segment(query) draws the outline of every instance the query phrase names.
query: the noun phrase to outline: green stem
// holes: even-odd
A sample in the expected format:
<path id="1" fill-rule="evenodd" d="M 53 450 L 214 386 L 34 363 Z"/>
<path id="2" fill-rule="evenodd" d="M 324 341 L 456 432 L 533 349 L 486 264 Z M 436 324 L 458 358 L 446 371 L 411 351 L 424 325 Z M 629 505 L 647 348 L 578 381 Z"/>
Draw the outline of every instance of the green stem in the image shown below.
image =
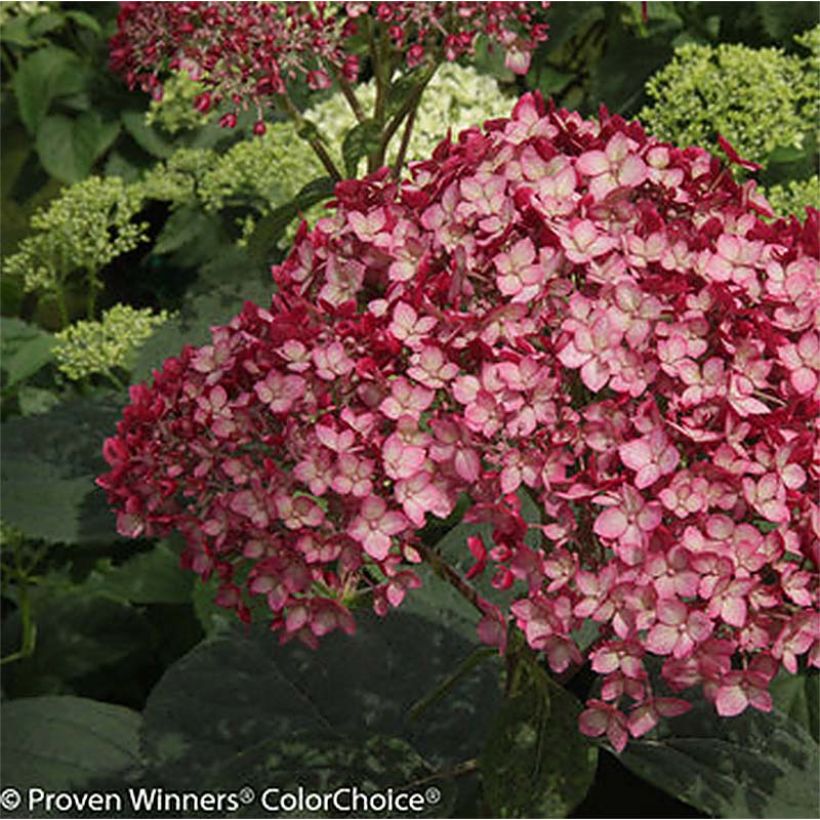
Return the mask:
<path id="1" fill-rule="evenodd" d="M 447 563 L 439 553 L 422 544 L 415 547 L 422 557 L 432 568 L 437 575 L 452 586 L 471 604 L 484 616 L 484 611 L 480 604 L 480 596 L 458 573 L 455 569 Z"/>
<path id="2" fill-rule="evenodd" d="M 393 168 L 393 177 L 399 180 L 405 160 L 418 110 L 418 104 L 409 112 L 403 132 L 398 153 Z"/>
<path id="3" fill-rule="evenodd" d="M 33 620 L 31 602 L 29 595 L 29 569 L 23 569 L 21 551 L 22 541 L 16 541 L 13 548 L 15 567 L 14 573 L 18 582 L 19 588 L 17 604 L 20 613 L 22 634 L 21 639 L 21 646 L 19 650 L 1 659 L 0 665 L 23 659 L 31 655 L 34 651 L 36 643 L 36 625 Z"/>
<path id="4" fill-rule="evenodd" d="M 97 276 L 97 271 L 89 268 L 86 272 L 87 276 L 88 290 L 86 308 L 86 316 L 89 321 L 93 321 L 95 317 L 97 295 L 101 288 Z"/>
<path id="5" fill-rule="evenodd" d="M 359 123 L 366 121 L 367 117 L 362 107 L 351 86 L 336 66 L 330 64 L 330 69 L 344 96 Z"/>
<path id="6" fill-rule="evenodd" d="M 105 371 L 105 375 L 112 384 L 119 390 L 123 391 L 127 390 L 127 385 L 117 376 L 111 371 Z"/>
<path id="7" fill-rule="evenodd" d="M 405 118 L 417 109 L 424 91 L 436 72 L 437 63 L 433 63 L 423 72 L 419 83 L 408 96 L 391 121 L 383 131 L 380 152 L 381 159 L 385 155 L 388 144 L 400 127 Z"/>
<path id="8" fill-rule="evenodd" d="M 69 325 L 70 321 L 65 294 L 62 283 L 58 283 L 57 289 L 55 290 L 54 295 L 60 317 L 61 325 L 61 330 Z"/>
<path id="9" fill-rule="evenodd" d="M 308 134 L 305 138 L 312 148 L 332 179 L 336 182 L 341 181 L 342 175 L 338 169 L 322 143 L 321 139 L 314 135 Z M 280 94 L 278 99 L 281 100 L 282 107 L 300 130 L 306 126 L 307 122 L 298 109 L 293 103 L 288 94 L 285 92 Z"/>

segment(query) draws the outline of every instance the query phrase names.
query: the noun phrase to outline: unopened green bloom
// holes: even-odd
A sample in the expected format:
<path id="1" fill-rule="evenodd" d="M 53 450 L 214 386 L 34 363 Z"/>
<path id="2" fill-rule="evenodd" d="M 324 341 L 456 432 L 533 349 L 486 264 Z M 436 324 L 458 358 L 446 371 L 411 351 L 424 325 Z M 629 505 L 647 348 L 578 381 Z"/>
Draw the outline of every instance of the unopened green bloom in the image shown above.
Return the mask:
<path id="1" fill-rule="evenodd" d="M 155 313 L 149 309 L 137 309 L 125 304 L 118 304 L 103 313 L 100 321 L 80 320 L 55 335 L 56 343 L 54 353 L 59 369 L 72 380 L 79 380 L 94 374 L 108 374 L 117 369 L 129 370 L 133 362 L 133 356 L 142 344 L 151 336 L 155 329 L 170 318 L 166 311 Z"/>
<path id="2" fill-rule="evenodd" d="M 146 117 L 146 122 L 150 125 L 159 125 L 171 134 L 201 126 L 207 122 L 207 116 L 196 109 L 194 105 L 195 99 L 202 89 L 200 84 L 190 78 L 187 72 L 179 71 L 174 73 L 163 82 L 163 91 L 161 99 L 151 101 Z"/>
<path id="3" fill-rule="evenodd" d="M 817 74 L 811 72 L 808 61 L 775 48 L 753 49 L 739 44 L 704 45 L 686 44 L 676 49 L 673 60 L 648 80 L 645 90 L 655 102 L 638 115 L 651 133 L 680 145 L 694 144 L 713 149 L 718 133 L 727 139 L 743 157 L 763 164 L 774 149 L 781 146 L 802 148 L 806 133 L 816 126 L 807 116 L 806 105 L 817 97 Z"/>
<path id="4" fill-rule="evenodd" d="M 71 274 L 80 271 L 93 280 L 98 271 L 118 256 L 133 249 L 146 238 L 147 224 L 135 222 L 134 218 L 142 207 L 143 199 L 139 186 L 129 185 L 117 177 L 92 177 L 70 186 L 46 207 L 35 213 L 31 220 L 32 235 L 23 239 L 17 252 L 4 261 L 6 273 L 21 276 L 26 291 L 57 291 Z"/>
<path id="5" fill-rule="evenodd" d="M 793 180 L 783 185 L 778 184 L 767 189 L 764 193 L 777 217 L 785 217 L 791 215 L 795 215 L 801 218 L 805 218 L 805 208 L 809 206 L 820 209 L 820 177 L 815 175 L 807 179 L 801 180 Z"/>
<path id="6" fill-rule="evenodd" d="M 200 187 L 203 179 L 219 163 L 219 155 L 209 149 L 183 148 L 176 151 L 168 160 L 153 167 L 145 176 L 141 184 L 142 195 L 147 199 L 153 199 L 170 202 L 175 205 L 180 205 L 195 202 L 202 198 Z"/>

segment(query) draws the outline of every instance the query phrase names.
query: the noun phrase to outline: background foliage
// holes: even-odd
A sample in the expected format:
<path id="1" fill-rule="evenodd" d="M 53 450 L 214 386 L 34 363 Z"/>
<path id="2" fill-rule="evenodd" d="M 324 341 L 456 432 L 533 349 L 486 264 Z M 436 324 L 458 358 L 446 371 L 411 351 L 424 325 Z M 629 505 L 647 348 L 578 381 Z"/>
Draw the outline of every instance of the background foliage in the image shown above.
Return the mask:
<path id="1" fill-rule="evenodd" d="M 715 724 L 698 709 L 617 757 L 577 735 L 575 719 L 590 682 L 579 675 L 564 689 L 536 665 L 504 697 L 498 660 L 482 650 L 462 601 L 432 573 L 403 611 L 379 623 L 363 618 L 355 639 L 334 636 L 316 654 L 297 647 L 279 648 L 269 633 L 240 630 L 179 567 L 174 540 L 122 542 L 93 478 L 104 468 L 99 448 L 127 399 L 125 389 L 185 345 L 205 342 L 209 326 L 229 319 L 245 301 L 269 298 L 268 265 L 281 259 L 300 213 L 317 220 L 333 188 L 291 124 L 277 123 L 253 140 L 250 121 L 225 131 L 196 114 L 184 77 L 171 85 L 161 105 L 127 89 L 105 67 L 116 7 L 107 3 L 4 4 L 0 10 L 2 58 L 2 420 L 3 785 L 77 789 L 140 783 L 179 789 L 357 781 L 363 788 L 434 781 L 445 796 L 439 811 L 458 816 L 564 816 L 627 815 L 797 816 L 816 807 L 818 676 L 805 674 L 776 683 L 776 711 Z M 423 157 L 444 134 L 440 122 L 459 127 L 506 113 L 517 94 L 535 88 L 565 107 L 593 115 L 601 103 L 629 118 L 638 114 L 665 139 L 714 147 L 719 132 L 764 169 L 757 176 L 778 213 L 794 213 L 817 201 L 817 46 L 817 6 L 812 3 L 649 3 L 644 20 L 640 3 L 562 3 L 547 12 L 551 35 L 524 78 L 507 71 L 500 55 L 481 51 L 472 68 L 448 67 L 424 101 L 411 157 Z M 335 153 L 352 175 L 367 149 L 337 96 L 309 97 L 306 87 L 295 96 L 332 133 Z M 457 555 L 474 529 L 455 519 L 425 531 L 425 540 Z"/>

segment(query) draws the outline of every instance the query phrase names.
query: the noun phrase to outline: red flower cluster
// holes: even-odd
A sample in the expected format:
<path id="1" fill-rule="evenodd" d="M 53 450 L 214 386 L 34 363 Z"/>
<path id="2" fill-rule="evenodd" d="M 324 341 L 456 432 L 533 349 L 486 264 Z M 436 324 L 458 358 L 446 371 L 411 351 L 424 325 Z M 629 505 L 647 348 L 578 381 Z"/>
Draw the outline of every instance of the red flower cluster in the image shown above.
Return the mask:
<path id="1" fill-rule="evenodd" d="M 167 69 L 185 70 L 205 88 L 195 105 L 203 112 L 224 102 L 228 108 L 257 110 L 260 116 L 268 98 L 285 92 L 287 83 L 304 76 L 312 89 L 329 88 L 334 73 L 353 83 L 359 76 L 359 56 L 351 50 L 351 38 L 361 31 L 361 21 L 370 16 L 385 26 L 387 37 L 411 68 L 421 63 L 429 51 L 441 51 L 448 61 L 473 52 L 476 39 L 480 34 L 505 51 L 507 65 L 519 74 L 527 71 L 532 50 L 547 37 L 547 26 L 533 18 L 531 2 L 400 2 L 382 3 L 352 2 L 337 4 L 296 2 L 288 3 L 242 2 L 122 2 L 117 32 L 111 41 L 110 60 L 113 69 L 124 76 L 130 88 L 138 85 L 158 97 L 162 91 L 160 76 Z M 231 111 L 223 115 L 222 125 L 233 126 L 237 116 Z"/>
<path id="2" fill-rule="evenodd" d="M 549 107 L 527 94 L 511 115 L 441 144 L 430 161 L 412 165 L 412 181 L 396 184 L 382 174 L 337 185 L 337 210 L 310 233 L 303 229 L 288 260 L 273 272 L 279 289 L 269 310 L 248 304 L 238 318 L 213 332 L 213 344 L 169 360 L 151 387 L 132 387 L 132 403 L 104 450 L 112 471 L 101 478 L 125 535 L 157 535 L 178 528 L 188 541 L 184 561 L 200 574 L 219 573 L 221 602 L 248 618 L 249 600 L 263 595 L 283 636 L 313 643 L 333 628 L 354 629 L 347 601 L 366 590 L 381 614 L 416 586 L 417 532 L 428 514 L 447 517 L 462 492 L 472 497 L 469 519 L 493 524 L 493 544 L 470 539 L 476 574 L 491 570 L 493 586 L 518 592 L 509 614 L 484 601 L 481 638 L 503 647 L 510 617 L 557 674 L 588 659 L 602 686 L 580 719 L 587 735 L 607 734 L 616 749 L 688 705 L 652 684 L 645 661 L 660 657 L 663 680 L 672 693 L 698 685 L 723 716 L 772 705 L 766 687 L 780 666 L 795 673 L 800 656 L 818 666 L 817 564 L 820 527 L 817 416 L 820 381 L 818 212 L 768 225 L 758 217 L 768 206 L 703 149 L 677 149 L 646 136 L 639 125 L 602 111 L 598 122 Z M 545 520 L 528 524 L 520 514 L 521 491 L 538 500 Z M 578 646 L 578 629 L 588 620 L 598 626 L 592 646 Z M 531 530 L 540 530 L 543 547 L 528 546 Z"/>

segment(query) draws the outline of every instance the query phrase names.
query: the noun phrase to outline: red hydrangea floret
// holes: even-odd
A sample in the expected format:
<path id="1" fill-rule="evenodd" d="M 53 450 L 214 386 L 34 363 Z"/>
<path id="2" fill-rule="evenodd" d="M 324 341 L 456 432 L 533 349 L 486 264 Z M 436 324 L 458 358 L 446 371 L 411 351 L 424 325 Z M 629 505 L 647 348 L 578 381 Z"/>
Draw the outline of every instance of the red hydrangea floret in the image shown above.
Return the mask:
<path id="1" fill-rule="evenodd" d="M 349 601 L 365 594 L 382 614 L 420 582 L 412 567 L 425 552 L 417 534 L 428 516 L 447 517 L 465 492 L 474 503 L 466 518 L 492 524 L 492 545 L 475 536 L 465 546 L 475 560 L 470 577 L 490 572 L 494 586 L 516 593 L 509 612 L 481 599 L 480 637 L 503 648 L 511 622 L 558 675 L 588 661 L 601 682 L 579 721 L 583 733 L 607 736 L 616 749 L 689 706 L 677 693 L 697 686 L 723 717 L 772 706 L 768 686 L 780 666 L 795 674 L 801 662 L 819 666 L 817 593 L 820 534 L 818 436 L 818 213 L 767 224 L 768 205 L 702 148 L 672 148 L 605 110 L 589 121 L 527 94 L 510 116 L 442 143 L 431 160 L 412 165 L 410 179 L 396 184 L 385 173 L 337 185 L 335 211 L 310 232 L 303 227 L 287 260 L 273 271 L 278 290 L 269 309 L 250 304 L 227 326 L 214 329 L 212 344 L 169 360 L 150 387 L 138 385 L 105 454 L 112 470 L 99 480 L 119 514 L 120 532 L 132 536 L 182 531 L 187 543 L 183 561 L 204 577 L 219 575 L 221 603 L 248 619 L 252 600 L 265 600 L 285 641 L 295 636 L 310 644 L 332 629 L 353 630 Z M 527 493 L 544 511 L 540 524 L 523 519 L 521 493 Z M 579 643 L 582 625 L 594 625 L 592 643 Z"/>
<path id="2" fill-rule="evenodd" d="M 223 126 L 234 127 L 237 110 L 252 110 L 261 115 L 269 99 L 285 93 L 289 84 L 302 77 L 313 90 L 329 88 L 334 77 L 355 83 L 360 73 L 360 57 L 352 48 L 352 40 L 372 18 L 384 26 L 388 42 L 402 55 L 409 69 L 419 66 L 430 53 L 450 61 L 473 54 L 479 35 L 504 52 L 506 65 L 515 73 L 526 74 L 534 48 L 547 39 L 547 26 L 535 12 L 550 4 L 521 2 L 349 2 L 345 3 L 303 2 L 121 2 L 116 33 L 110 43 L 110 64 L 132 88 L 137 86 L 159 98 L 162 93 L 161 76 L 168 70 L 184 70 L 204 87 L 194 104 L 203 113 L 221 104 L 230 110 L 221 117 Z"/>

